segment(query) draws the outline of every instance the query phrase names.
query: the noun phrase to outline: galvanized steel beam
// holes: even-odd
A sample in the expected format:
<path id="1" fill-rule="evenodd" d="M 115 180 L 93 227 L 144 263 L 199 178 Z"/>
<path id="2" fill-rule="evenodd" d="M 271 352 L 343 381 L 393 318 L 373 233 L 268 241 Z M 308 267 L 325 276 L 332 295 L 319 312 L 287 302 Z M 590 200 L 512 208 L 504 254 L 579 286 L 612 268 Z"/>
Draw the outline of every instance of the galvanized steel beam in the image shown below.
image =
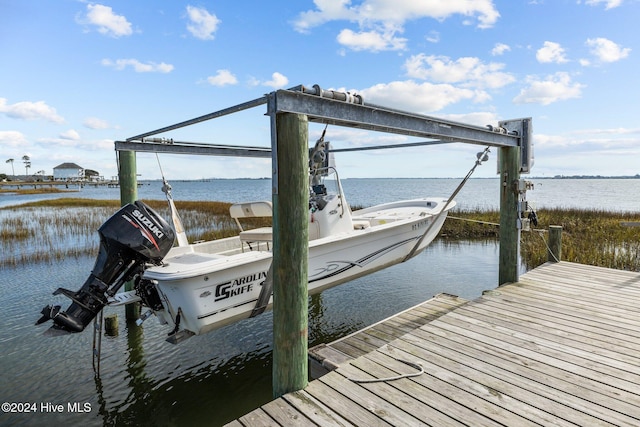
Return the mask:
<path id="1" fill-rule="evenodd" d="M 264 104 L 267 102 L 266 95 L 253 100 L 227 108 L 211 113 L 192 119 L 175 124 L 138 135 L 128 138 L 127 141 L 137 140 L 141 140 L 144 138 L 184 127 L 213 119 L 238 112 Z"/>
<path id="2" fill-rule="evenodd" d="M 271 149 L 268 147 L 253 147 L 222 145 L 217 145 L 202 143 L 194 143 L 169 140 L 170 142 L 155 140 L 140 142 L 115 141 L 115 151 L 122 151 L 150 152 L 161 153 L 207 155 L 240 157 L 271 158 Z"/>
<path id="3" fill-rule="evenodd" d="M 186 154 L 251 157 L 273 157 L 276 153 L 269 154 L 269 148 L 229 146 L 182 142 L 148 137 L 238 112 L 267 103 L 267 113 L 273 121 L 277 113 L 293 113 L 307 115 L 309 121 L 375 131 L 427 138 L 435 141 L 411 144 L 416 145 L 427 145 L 458 142 L 497 147 L 509 147 L 522 145 L 522 139 L 530 138 L 530 121 L 519 124 L 523 119 L 506 121 L 507 126 L 494 128 L 490 126 L 486 128 L 455 122 L 367 103 L 358 95 L 327 90 L 315 85 L 311 87 L 299 86 L 286 90 L 278 90 L 256 99 L 195 118 L 128 138 L 124 141 L 115 141 L 115 151 L 131 151 Z M 272 149 L 275 145 L 275 137 L 272 126 Z M 521 135 L 520 129 L 529 131 Z M 274 161 L 274 174 L 278 171 Z M 366 147 L 360 149 L 376 149 Z M 358 149 L 343 149 L 349 151 Z"/>
<path id="4" fill-rule="evenodd" d="M 304 114 L 308 116 L 310 122 L 316 122 L 375 131 L 427 138 L 436 139 L 446 142 L 461 142 L 494 147 L 518 147 L 519 135 L 509 134 L 501 128 L 496 131 L 486 128 L 468 125 L 375 105 L 349 103 L 319 96 L 306 94 L 300 91 L 278 90 L 268 97 L 268 114 L 272 115 L 283 112 Z"/>

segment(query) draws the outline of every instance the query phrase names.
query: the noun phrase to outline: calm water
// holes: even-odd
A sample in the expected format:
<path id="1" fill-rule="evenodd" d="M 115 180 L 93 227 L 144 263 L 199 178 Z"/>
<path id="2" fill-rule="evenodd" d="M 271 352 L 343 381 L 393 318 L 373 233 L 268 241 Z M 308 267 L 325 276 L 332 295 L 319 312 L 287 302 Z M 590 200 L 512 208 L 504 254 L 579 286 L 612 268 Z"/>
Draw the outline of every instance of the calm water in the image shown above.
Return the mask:
<path id="1" fill-rule="evenodd" d="M 619 211 L 640 211 L 640 179 L 547 179 L 527 178 L 534 183 L 534 190 L 528 193 L 528 198 L 539 208 L 560 207 L 588 209 L 592 208 Z M 345 179 L 342 183 L 350 204 L 366 206 L 402 199 L 430 196 L 448 197 L 460 183 L 460 179 Z M 226 180 L 171 182 L 174 198 L 178 200 L 213 200 L 233 202 L 243 202 L 259 200 L 271 200 L 271 180 Z M 470 179 L 455 199 L 461 209 L 499 209 L 499 182 L 497 178 L 488 179 Z M 0 194 L 0 207 L 12 205 L 45 198 L 78 197 L 104 199 L 120 199 L 119 189 L 87 186 L 69 194 L 33 195 L 18 196 Z M 161 191 L 162 183 L 158 181 L 143 181 L 138 190 L 138 197 L 142 199 L 163 199 L 164 195 Z"/>
<path id="2" fill-rule="evenodd" d="M 120 319 L 119 336 L 104 338 L 100 379 L 94 376 L 91 358 L 92 331 L 59 338 L 41 337 L 44 327 L 33 326 L 42 307 L 53 302 L 67 306 L 67 301 L 50 293 L 58 287 L 77 289 L 90 273 L 94 260 L 89 258 L 66 260 L 55 265 L 37 264 L 26 267 L 0 269 L 0 306 L 4 308 L 0 321 L 0 367 L 0 401 L 35 404 L 38 413 L 18 414 L 0 413 L 0 426 L 66 425 L 79 426 L 119 425 L 154 426 L 216 426 L 238 417 L 271 399 L 271 313 L 231 325 L 204 336 L 194 337 L 176 346 L 164 342 L 167 330 L 151 318 L 140 328 L 125 323 L 123 309 L 110 308 Z M 334 288 L 312 298 L 310 304 L 310 346 L 338 338 L 421 302 L 441 291 L 472 299 L 497 285 L 498 248 L 496 242 L 471 242 L 447 243 L 436 241 L 422 254 L 408 262 Z M 533 180 L 537 188 L 528 195 L 540 208 L 553 206 L 640 211 L 640 180 Z M 448 196 L 458 184 L 458 180 L 442 179 L 414 180 L 405 179 L 383 180 L 349 179 L 343 183 L 351 204 L 369 205 L 393 200 L 431 195 Z M 270 198 L 269 180 L 230 180 L 226 181 L 172 183 L 175 199 L 243 201 Z M 478 179 L 470 182 L 456 199 L 463 209 L 496 208 L 498 204 L 498 180 Z M 119 190 L 86 188 L 74 196 L 97 198 L 119 198 Z M 161 198 L 160 183 L 140 186 L 139 198 Z M 0 196 L 0 206 L 37 198 L 33 196 Z M 68 413 L 68 403 L 90 411 L 84 413 Z M 42 413 L 43 409 L 63 405 L 64 413 Z"/>

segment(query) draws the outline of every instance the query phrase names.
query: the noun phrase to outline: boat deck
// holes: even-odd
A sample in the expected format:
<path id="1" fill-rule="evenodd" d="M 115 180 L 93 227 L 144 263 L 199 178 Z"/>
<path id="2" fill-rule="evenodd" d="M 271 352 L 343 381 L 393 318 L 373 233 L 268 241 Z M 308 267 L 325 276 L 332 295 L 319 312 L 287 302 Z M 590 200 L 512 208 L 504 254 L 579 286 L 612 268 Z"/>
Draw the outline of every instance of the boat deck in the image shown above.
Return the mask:
<path id="1" fill-rule="evenodd" d="M 287 394 L 232 422 L 229 426 L 390 426 L 424 425 L 523 426 L 533 425 L 576 426 L 640 426 L 640 273 L 615 270 L 566 262 L 548 263 L 522 275 L 518 283 L 502 286 L 470 302 L 459 305 L 389 341 L 379 342 L 374 328 L 358 339 L 362 344 L 355 345 L 352 336 L 327 346 L 348 356 L 343 360 L 332 359 L 337 369 L 309 383 L 304 390 Z M 402 361 L 421 364 L 425 372 L 416 376 L 370 383 L 357 383 L 353 379 L 383 379 L 417 372 Z M 393 322 L 409 323 L 401 317 L 384 322 L 385 327 L 392 327 Z"/>
<path id="2" fill-rule="evenodd" d="M 356 221 L 368 221 L 372 226 L 384 224 L 391 222 L 422 217 L 430 217 L 440 212 L 434 208 L 438 205 L 436 202 L 426 199 L 420 200 L 409 201 L 401 203 L 390 204 L 382 205 L 378 207 L 367 208 L 353 212 L 353 219 Z"/>

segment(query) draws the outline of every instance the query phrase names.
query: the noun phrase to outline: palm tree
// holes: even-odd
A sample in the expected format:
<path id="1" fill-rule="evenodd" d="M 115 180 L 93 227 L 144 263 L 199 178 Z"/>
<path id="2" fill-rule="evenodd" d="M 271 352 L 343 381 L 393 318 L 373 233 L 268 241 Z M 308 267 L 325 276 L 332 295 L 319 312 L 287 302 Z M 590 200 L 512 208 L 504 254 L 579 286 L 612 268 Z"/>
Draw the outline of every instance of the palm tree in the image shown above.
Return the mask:
<path id="1" fill-rule="evenodd" d="M 22 158 L 23 161 L 25 165 L 25 171 L 26 173 L 25 180 L 27 180 L 28 174 L 28 170 L 31 166 L 30 158 L 28 155 L 24 155 Z"/>
<path id="2" fill-rule="evenodd" d="M 12 168 L 12 174 L 14 181 L 15 179 L 15 173 L 13 164 L 14 160 L 15 159 L 11 158 L 7 160 L 6 159 L 6 163 L 10 163 Z"/>

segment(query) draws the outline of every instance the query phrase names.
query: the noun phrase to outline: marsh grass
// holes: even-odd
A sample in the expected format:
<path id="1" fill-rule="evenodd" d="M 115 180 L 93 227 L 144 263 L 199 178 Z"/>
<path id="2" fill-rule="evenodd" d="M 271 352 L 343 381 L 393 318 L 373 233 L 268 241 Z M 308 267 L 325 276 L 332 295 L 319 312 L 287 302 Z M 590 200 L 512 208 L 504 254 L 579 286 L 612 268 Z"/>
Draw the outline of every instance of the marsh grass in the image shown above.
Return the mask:
<path id="1" fill-rule="evenodd" d="M 640 271 L 640 227 L 631 227 L 622 225 L 623 222 L 640 222 L 640 213 L 614 212 L 599 210 L 590 210 L 558 208 L 554 209 L 541 209 L 537 212 L 539 224 L 530 231 L 522 231 L 521 236 L 521 254 L 526 267 L 530 269 L 547 262 L 547 254 L 548 226 L 559 225 L 563 227 L 562 240 L 562 260 L 567 261 L 625 270 Z M 499 211 L 455 211 L 449 216 L 465 219 L 461 220 L 450 218 L 446 221 L 440 235 L 447 239 L 479 239 L 499 237 L 499 227 L 483 223 L 465 221 L 467 219 L 489 223 L 499 223 Z"/>
<path id="2" fill-rule="evenodd" d="M 0 193 L 12 193 L 24 195 L 41 194 L 48 194 L 70 192 L 77 192 L 77 190 L 62 189 L 54 187 L 46 187 L 38 186 L 35 188 L 25 188 L 29 186 L 28 184 L 24 184 L 22 187 L 14 186 L 0 186 Z"/>
<path id="3" fill-rule="evenodd" d="M 99 242 L 98 228 L 121 207 L 118 200 L 102 200 L 75 198 L 58 199 L 34 202 L 0 209 L 0 234 L 2 241 L 0 248 L 0 266 L 26 264 L 32 262 L 50 262 L 70 257 L 76 257 L 96 254 Z M 235 222 L 228 214 L 231 203 L 219 202 L 186 202 L 176 202 L 189 242 L 216 239 L 237 235 L 239 231 Z M 145 203 L 165 218 L 171 218 L 167 202 L 163 200 L 145 200 Z M 270 217 L 243 220 L 243 224 L 250 228 L 270 225 Z"/>
<path id="4" fill-rule="evenodd" d="M 49 261 L 96 254 L 99 241 L 97 229 L 121 207 L 119 201 L 75 198 L 63 198 L 36 202 L 0 209 L 0 235 L 2 242 L 0 249 L 0 266 L 26 264 L 32 262 Z M 539 224 L 534 231 L 522 232 L 521 249 L 522 259 L 528 269 L 533 268 L 547 261 L 546 234 L 549 225 L 563 226 L 562 245 L 562 259 L 568 261 L 640 272 L 640 227 L 624 227 L 622 221 L 640 221 L 640 213 L 620 213 L 597 210 L 562 209 L 540 209 L 538 213 Z M 190 242 L 235 236 L 239 231 L 235 222 L 228 214 L 231 203 L 220 202 L 178 201 L 176 204 Z M 468 211 L 452 211 L 442 229 L 440 238 L 450 241 L 476 239 L 483 240 L 499 238 L 499 227 L 489 223 L 499 223 L 499 212 L 478 210 Z M 147 204 L 165 218 L 170 218 L 167 201 L 161 200 L 144 200 Z M 271 218 L 255 218 L 243 220 L 243 226 L 251 228 L 271 225 Z"/>

